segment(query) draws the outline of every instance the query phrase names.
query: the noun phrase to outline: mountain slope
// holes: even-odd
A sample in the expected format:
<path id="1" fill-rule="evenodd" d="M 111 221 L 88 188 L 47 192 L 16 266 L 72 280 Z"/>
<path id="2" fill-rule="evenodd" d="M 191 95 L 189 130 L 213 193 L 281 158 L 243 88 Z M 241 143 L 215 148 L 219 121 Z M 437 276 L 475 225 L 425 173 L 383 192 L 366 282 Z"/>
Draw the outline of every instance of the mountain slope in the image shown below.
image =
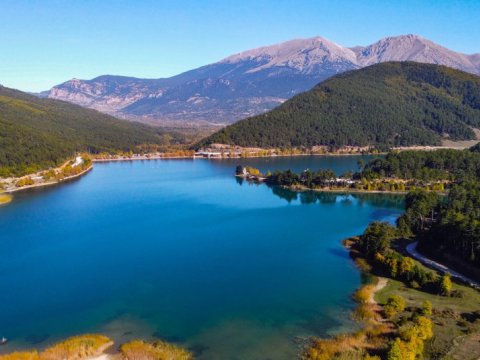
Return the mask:
<path id="1" fill-rule="evenodd" d="M 368 145 L 392 146 L 397 145 L 438 145 L 443 137 L 448 137 L 453 140 L 475 139 L 475 134 L 470 127 L 480 127 L 480 77 L 442 66 L 407 62 L 392 62 L 378 64 L 362 69 L 338 75 L 321 83 L 308 92 L 298 95 L 270 112 L 240 121 L 221 130 L 201 142 L 198 146 L 203 146 L 213 143 L 221 143 L 245 146 L 270 147 L 280 147 L 326 145 L 334 146 L 353 145 L 363 146 Z"/>
<path id="2" fill-rule="evenodd" d="M 165 133 L 158 129 L 141 124 L 120 120 L 93 110 L 86 109 L 79 106 L 56 100 L 43 99 L 11 89 L 0 86 L 0 176 L 16 175 L 46 167 L 57 165 L 65 159 L 71 156 L 77 151 L 101 152 L 106 151 L 125 151 L 134 150 L 139 144 L 163 144 L 166 140 Z"/>
<path id="3" fill-rule="evenodd" d="M 308 39 L 299 39 L 247 51 L 228 57 L 216 63 L 204 66 L 167 79 L 141 79 L 106 75 L 90 80 L 73 79 L 50 89 L 49 97 L 68 101 L 121 117 L 137 119 L 141 121 L 155 120 L 161 123 L 181 123 L 196 122 L 225 124 L 270 110 L 298 93 L 308 90 L 321 81 L 340 73 L 385 61 L 411 61 L 440 64 L 476 74 L 480 74 L 480 55 L 465 55 L 452 51 L 416 35 L 407 35 L 387 38 L 366 47 L 347 48 L 320 37 Z"/>

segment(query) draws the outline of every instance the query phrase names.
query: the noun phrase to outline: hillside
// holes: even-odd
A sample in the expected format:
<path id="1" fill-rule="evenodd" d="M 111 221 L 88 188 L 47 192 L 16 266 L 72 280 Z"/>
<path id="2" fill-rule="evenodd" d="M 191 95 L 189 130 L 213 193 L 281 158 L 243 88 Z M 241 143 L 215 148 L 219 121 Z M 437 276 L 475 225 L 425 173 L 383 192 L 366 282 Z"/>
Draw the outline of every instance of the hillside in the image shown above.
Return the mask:
<path id="1" fill-rule="evenodd" d="M 135 149 L 140 144 L 153 144 L 162 145 L 172 137 L 161 130 L 141 124 L 120 120 L 104 114 L 62 101 L 43 99 L 14 90 L 0 86 L 0 176 L 19 175 L 47 167 L 57 165 L 77 151 L 102 152 L 127 151 Z"/>
<path id="2" fill-rule="evenodd" d="M 218 62 L 206 65 L 169 78 L 159 79 L 141 79 L 129 77 L 106 75 L 90 80 L 73 79 L 52 88 L 48 93 L 49 97 L 71 102 L 117 116 L 168 125 L 181 126 L 195 124 L 228 124 L 272 109 L 295 95 L 310 89 L 321 81 L 340 73 L 387 61 L 411 61 L 443 65 L 480 75 L 480 54 L 468 55 L 456 52 L 416 35 L 403 35 L 384 38 L 371 45 L 348 48 L 321 37 L 298 39 L 245 51 L 228 57 Z"/>
<path id="3" fill-rule="evenodd" d="M 480 77 L 442 66 L 408 62 L 398 63 L 383 63 L 336 76 L 319 84 L 311 90 L 295 97 L 268 113 L 246 119 L 223 129 L 202 141 L 198 146 L 203 146 L 213 143 L 222 143 L 243 146 L 268 147 L 292 147 L 322 145 L 336 146 L 353 145 L 401 146 L 414 145 L 439 145 L 443 136 L 453 140 L 475 139 L 475 135 L 471 127 L 480 128 Z"/>

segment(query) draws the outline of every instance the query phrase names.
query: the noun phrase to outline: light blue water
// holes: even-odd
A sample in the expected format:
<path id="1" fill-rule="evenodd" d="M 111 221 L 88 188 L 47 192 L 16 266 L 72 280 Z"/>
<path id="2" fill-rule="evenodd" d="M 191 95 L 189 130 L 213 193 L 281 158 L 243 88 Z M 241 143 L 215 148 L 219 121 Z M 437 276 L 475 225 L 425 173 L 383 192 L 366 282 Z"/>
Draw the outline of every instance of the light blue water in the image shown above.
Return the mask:
<path id="1" fill-rule="evenodd" d="M 92 172 L 76 181 L 49 189 L 17 194 L 11 204 L 0 208 L 0 336 L 8 336 L 12 341 L 1 352 L 32 346 L 41 347 L 66 336 L 86 332 L 102 332 L 113 337 L 118 343 L 134 338 L 163 338 L 191 348 L 199 359 L 292 359 L 297 351 L 299 337 L 328 334 L 352 325 L 347 315 L 354 305 L 350 299 L 351 293 L 360 285 L 360 276 L 341 245 L 342 239 L 361 232 L 372 219 L 391 220 L 401 213 L 402 199 L 385 196 L 353 196 L 305 193 L 297 194 L 284 190 L 241 182 L 232 175 L 238 163 L 249 164 L 265 171 L 290 168 L 294 170 L 332 168 L 340 173 L 357 168 L 357 157 L 302 157 L 288 158 L 209 161 L 205 160 L 171 160 L 96 164 Z"/>

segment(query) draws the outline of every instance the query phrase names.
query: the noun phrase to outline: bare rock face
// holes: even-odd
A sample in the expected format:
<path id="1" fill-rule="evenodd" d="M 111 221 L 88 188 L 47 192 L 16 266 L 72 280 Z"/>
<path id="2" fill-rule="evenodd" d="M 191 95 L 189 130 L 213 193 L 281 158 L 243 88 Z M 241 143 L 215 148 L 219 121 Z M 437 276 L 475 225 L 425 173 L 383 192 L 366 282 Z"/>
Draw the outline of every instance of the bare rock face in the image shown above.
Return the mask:
<path id="1" fill-rule="evenodd" d="M 62 84 L 54 87 L 50 90 L 49 97 L 51 98 L 63 100 L 111 114 L 115 114 L 121 111 L 125 107 L 141 99 L 151 96 L 155 96 L 162 93 L 162 87 L 157 80 L 143 79 L 104 75 L 91 80 L 85 80 L 73 79 Z"/>
<path id="2" fill-rule="evenodd" d="M 300 39 L 288 41 L 280 44 L 255 49 L 233 55 L 221 61 L 221 63 L 228 63 L 232 64 L 250 61 L 257 64 L 247 71 L 247 73 L 254 73 L 262 70 L 274 68 L 289 68 L 303 74 L 316 74 L 321 71 L 320 66 L 329 66 L 337 69 L 342 72 L 346 64 L 356 64 L 356 55 L 352 50 L 343 47 L 320 37 L 316 37 L 311 39 Z"/>
<path id="3" fill-rule="evenodd" d="M 480 74 L 480 68 L 475 66 L 468 55 L 457 53 L 416 35 L 405 35 L 407 36 L 387 37 L 356 52 L 359 66 L 367 66 L 382 62 L 395 61 L 410 61 L 443 65 L 476 74 Z"/>
<path id="4" fill-rule="evenodd" d="M 163 124 L 187 122 L 226 124 L 267 111 L 295 95 L 311 88 L 319 82 L 339 73 L 387 61 L 411 61 L 444 65 L 475 74 L 480 74 L 480 54 L 466 55 L 452 51 L 419 36 L 412 35 L 385 38 L 371 45 L 364 47 L 347 48 L 323 38 L 299 39 L 246 51 L 226 58 L 216 63 L 204 66 L 167 79 L 141 79 L 129 77 L 104 75 L 91 80 L 73 79 L 50 89 L 48 97 L 67 101 L 125 118 L 130 118 Z"/>

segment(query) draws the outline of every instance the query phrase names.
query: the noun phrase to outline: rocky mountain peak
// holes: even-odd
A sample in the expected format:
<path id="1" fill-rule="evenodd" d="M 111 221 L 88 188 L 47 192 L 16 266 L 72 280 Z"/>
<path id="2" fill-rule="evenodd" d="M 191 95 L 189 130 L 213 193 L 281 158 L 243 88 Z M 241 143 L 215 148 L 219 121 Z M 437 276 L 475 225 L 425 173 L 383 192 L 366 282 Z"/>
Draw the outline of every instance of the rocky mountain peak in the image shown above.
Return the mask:
<path id="1" fill-rule="evenodd" d="M 316 37 L 307 39 L 297 39 L 269 46 L 258 48 L 233 55 L 219 62 L 232 64 L 247 61 L 258 63 L 259 64 L 248 71 L 251 73 L 273 67 L 289 67 L 305 73 L 312 71 L 320 64 L 327 62 L 331 63 L 340 62 L 348 62 L 354 64 L 356 61 L 356 56 L 353 51 L 321 37 Z"/>
<path id="2" fill-rule="evenodd" d="M 464 54 L 452 51 L 418 35 L 408 34 L 410 35 L 404 35 L 384 38 L 373 44 L 357 50 L 357 61 L 360 66 L 367 66 L 381 62 L 396 61 L 411 61 L 423 63 L 428 63 L 439 64 L 463 70 L 469 72 L 479 74 L 480 70 L 472 62 L 469 56 Z"/>
<path id="3" fill-rule="evenodd" d="M 72 79 L 51 89 L 48 97 L 64 100 L 119 116 L 144 121 L 165 123 L 204 122 L 225 124 L 269 110 L 295 95 L 310 89 L 318 83 L 336 74 L 383 62 L 394 61 L 409 61 L 444 65 L 475 74 L 480 74 L 480 54 L 468 55 L 452 51 L 418 35 L 410 34 L 383 38 L 371 45 L 348 48 L 321 37 L 291 40 L 238 53 L 212 64 L 206 65 L 166 79 L 143 79 L 121 76 L 103 75 L 91 80 Z"/>

